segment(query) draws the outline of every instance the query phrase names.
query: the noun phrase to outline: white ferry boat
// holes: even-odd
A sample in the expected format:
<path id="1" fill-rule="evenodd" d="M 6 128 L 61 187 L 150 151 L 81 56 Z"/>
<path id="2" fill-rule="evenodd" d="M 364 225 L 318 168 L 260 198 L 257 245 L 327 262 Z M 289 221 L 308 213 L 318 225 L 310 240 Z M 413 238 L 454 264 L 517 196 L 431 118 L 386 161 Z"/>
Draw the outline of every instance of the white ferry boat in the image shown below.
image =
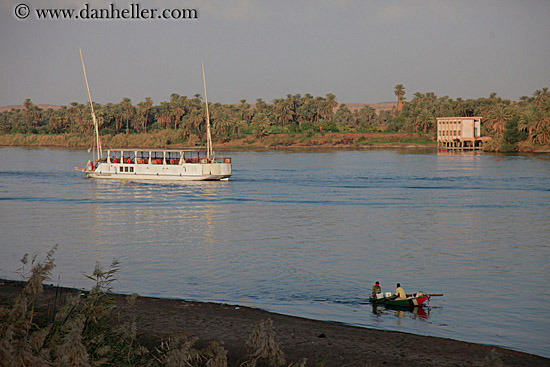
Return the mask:
<path id="1" fill-rule="evenodd" d="M 207 143 L 207 148 L 158 149 L 140 148 L 114 148 L 106 150 L 106 157 L 103 156 L 99 134 L 98 125 L 93 106 L 81 50 L 79 49 L 84 77 L 87 89 L 96 137 L 96 142 L 93 150 L 97 152 L 97 159 L 88 161 L 86 167 L 78 167 L 74 169 L 84 172 L 87 178 L 104 179 L 177 181 L 228 180 L 232 173 L 232 167 L 231 158 L 215 156 L 212 145 L 204 69 L 204 63 L 202 67 L 206 109 Z"/>
<path id="2" fill-rule="evenodd" d="M 106 149 L 106 157 L 89 162 L 83 170 L 88 178 L 111 179 L 144 180 L 179 181 L 218 180 L 228 180 L 232 173 L 231 159 L 227 157 L 207 157 L 205 151 L 189 149 L 146 149 L 141 148 L 127 149 Z"/>

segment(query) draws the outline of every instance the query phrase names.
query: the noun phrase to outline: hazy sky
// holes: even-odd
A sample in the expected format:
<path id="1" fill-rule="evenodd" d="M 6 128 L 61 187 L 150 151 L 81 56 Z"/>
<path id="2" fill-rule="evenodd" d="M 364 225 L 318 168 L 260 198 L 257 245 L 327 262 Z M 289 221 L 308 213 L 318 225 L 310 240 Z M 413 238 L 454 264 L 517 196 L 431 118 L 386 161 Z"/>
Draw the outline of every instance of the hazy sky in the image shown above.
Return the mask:
<path id="1" fill-rule="evenodd" d="M 209 102 L 235 103 L 243 99 L 253 103 L 259 97 L 268 102 L 295 93 L 310 93 L 316 96 L 334 93 L 339 101 L 373 103 L 394 100 L 394 85 L 404 84 L 409 100 L 415 92 L 434 92 L 439 96 L 474 98 L 487 96 L 493 91 L 506 98 L 517 99 L 543 87 L 550 87 L 550 0 L 451 0 L 447 1 L 285 0 L 216 0 L 186 1 L 0 0 L 0 106 L 22 103 L 27 97 L 37 104 L 68 104 L 74 101 L 85 103 L 87 98 L 77 48 L 82 47 L 93 99 L 99 103 L 118 102 L 128 96 L 135 104 L 150 96 L 156 104 L 169 99 L 172 93 L 190 96 L 202 92 L 201 58 L 205 61 Z M 95 20 L 37 19 L 36 8 L 74 8 L 78 13 L 87 3 L 90 9 L 109 8 L 112 2 L 120 11 L 138 3 L 141 8 L 172 9 L 197 9 L 199 19 Z M 15 8 L 22 2 L 30 7 L 30 14 L 24 21 L 15 17 Z"/>

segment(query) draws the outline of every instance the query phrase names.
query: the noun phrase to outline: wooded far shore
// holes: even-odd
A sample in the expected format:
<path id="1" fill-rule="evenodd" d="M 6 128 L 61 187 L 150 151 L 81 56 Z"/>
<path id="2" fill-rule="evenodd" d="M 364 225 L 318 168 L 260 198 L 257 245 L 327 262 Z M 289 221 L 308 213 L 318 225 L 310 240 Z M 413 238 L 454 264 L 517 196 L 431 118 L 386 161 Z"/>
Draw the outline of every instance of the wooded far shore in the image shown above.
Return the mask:
<path id="1" fill-rule="evenodd" d="M 416 92 L 410 101 L 406 101 L 404 85 L 397 84 L 394 91 L 398 101 L 374 104 L 354 103 L 338 103 L 335 95 L 329 92 L 325 97 L 308 94 L 291 94 L 268 103 L 259 98 L 252 104 L 243 99 L 237 104 L 208 103 L 208 119 L 205 104 L 199 93 L 192 98 L 173 93 L 168 101 L 155 105 L 150 97 L 136 104 L 126 97 L 120 103 L 92 104 L 104 147 L 124 147 L 133 146 L 162 148 L 175 145 L 186 146 L 205 145 L 207 120 L 209 120 L 215 145 L 232 149 L 253 148 L 301 147 L 356 148 L 392 145 L 436 145 L 437 128 L 436 119 L 440 117 L 480 117 L 480 136 L 487 138 L 483 146 L 483 150 L 497 152 L 527 152 L 550 151 L 550 90 L 545 88 L 535 91 L 531 97 L 524 96 L 518 101 L 505 100 L 494 93 L 485 98 L 470 99 L 439 97 L 432 92 L 424 93 Z M 21 106 L 0 107 L 0 145 L 53 146 L 90 148 L 94 133 L 90 105 L 73 102 L 69 105 L 40 107 L 27 98 Z"/>

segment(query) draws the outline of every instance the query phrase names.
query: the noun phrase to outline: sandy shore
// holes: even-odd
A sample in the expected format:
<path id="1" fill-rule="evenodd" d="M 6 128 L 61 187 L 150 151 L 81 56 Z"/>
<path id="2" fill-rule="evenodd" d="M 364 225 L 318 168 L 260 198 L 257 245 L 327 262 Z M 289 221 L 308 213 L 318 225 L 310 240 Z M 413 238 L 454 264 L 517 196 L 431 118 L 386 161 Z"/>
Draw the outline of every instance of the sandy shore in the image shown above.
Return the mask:
<path id="1" fill-rule="evenodd" d="M 157 346 L 161 339 L 180 333 L 198 337 L 197 347 L 202 347 L 213 341 L 221 341 L 228 351 L 228 366 L 239 366 L 247 352 L 246 343 L 251 333 L 261 320 L 272 319 L 277 336 L 277 340 L 284 351 L 288 364 L 307 358 L 307 366 L 498 366 L 550 366 L 550 359 L 501 348 L 440 338 L 362 328 L 271 313 L 258 309 L 239 306 L 147 297 L 138 297 L 134 311 L 126 311 L 125 316 L 135 316 L 137 325 L 138 341 L 149 348 Z M 0 302 L 4 304 L 15 298 L 21 291 L 21 284 L 10 282 L 0 282 Z M 40 302 L 50 306 L 56 291 L 65 294 L 80 291 L 64 288 L 46 287 Z M 125 295 L 114 295 L 116 302 L 123 303 Z"/>

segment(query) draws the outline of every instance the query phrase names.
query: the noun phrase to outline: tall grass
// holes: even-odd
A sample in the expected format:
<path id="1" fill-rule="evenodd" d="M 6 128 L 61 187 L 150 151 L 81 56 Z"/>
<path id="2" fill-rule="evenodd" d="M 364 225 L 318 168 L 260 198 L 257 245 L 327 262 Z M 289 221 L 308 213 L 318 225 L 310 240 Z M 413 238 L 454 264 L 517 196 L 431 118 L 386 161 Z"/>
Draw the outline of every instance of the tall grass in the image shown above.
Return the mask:
<path id="1" fill-rule="evenodd" d="M 267 360 L 269 366 L 281 366 L 286 364 L 285 355 L 283 351 L 280 347 L 276 339 L 276 334 L 273 327 L 273 323 L 271 319 L 262 320 L 253 331 L 248 340 L 247 345 L 252 352 L 249 359 L 243 364 L 248 367 L 256 367 L 258 361 L 263 358 Z"/>

